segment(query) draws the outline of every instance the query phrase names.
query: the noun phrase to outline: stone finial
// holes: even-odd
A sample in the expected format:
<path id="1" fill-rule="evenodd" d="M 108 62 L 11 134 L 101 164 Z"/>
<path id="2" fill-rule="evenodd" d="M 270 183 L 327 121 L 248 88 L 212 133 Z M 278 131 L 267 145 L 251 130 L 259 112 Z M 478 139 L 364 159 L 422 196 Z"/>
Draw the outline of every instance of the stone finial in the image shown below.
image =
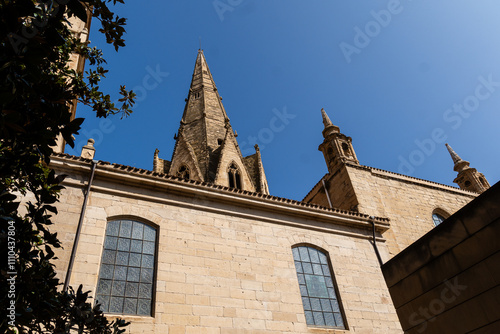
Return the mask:
<path id="1" fill-rule="evenodd" d="M 483 174 L 479 172 L 474 168 L 469 167 L 469 162 L 462 159 L 460 157 L 451 147 L 449 144 L 445 144 L 453 160 L 454 164 L 454 170 L 459 173 L 453 182 L 457 183 L 461 189 L 481 193 L 490 188 L 490 185 Z"/>
<path id="2" fill-rule="evenodd" d="M 334 125 L 333 124 L 330 119 L 325 110 L 322 108 L 321 110 L 323 121 L 324 126 L 323 135 L 325 138 L 329 135 L 333 133 L 339 133 L 340 131 L 338 127 Z"/>
<path id="3" fill-rule="evenodd" d="M 460 172 L 465 169 L 469 168 L 469 162 L 464 160 L 452 149 L 450 145 L 446 143 L 447 144 L 445 144 L 447 148 L 454 163 L 454 170 L 458 172 Z"/>
<path id="4" fill-rule="evenodd" d="M 445 144 L 452 158 L 454 163 L 456 163 L 462 160 L 458 154 L 454 151 L 448 143 Z"/>
<path id="5" fill-rule="evenodd" d="M 330 119 L 323 107 L 321 110 L 324 126 L 326 128 L 330 126 L 333 126 L 333 124 Z"/>
<path id="6" fill-rule="evenodd" d="M 163 166 L 164 166 L 161 159 L 159 157 L 159 150 L 157 147 L 154 152 L 153 165 L 153 171 L 159 173 L 163 173 Z"/>
<path id="7" fill-rule="evenodd" d="M 93 159 L 95 155 L 95 151 L 94 144 L 95 143 L 94 139 L 90 138 L 91 139 L 88 139 L 87 145 L 83 146 L 82 149 L 81 153 L 81 157 L 87 159 Z"/>

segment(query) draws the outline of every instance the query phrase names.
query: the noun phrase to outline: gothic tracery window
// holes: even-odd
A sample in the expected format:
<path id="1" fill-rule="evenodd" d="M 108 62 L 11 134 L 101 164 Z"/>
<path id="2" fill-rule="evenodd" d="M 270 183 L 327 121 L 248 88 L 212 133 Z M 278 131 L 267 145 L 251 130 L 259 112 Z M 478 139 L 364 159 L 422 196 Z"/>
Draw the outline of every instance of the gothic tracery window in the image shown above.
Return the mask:
<path id="1" fill-rule="evenodd" d="M 190 175 L 189 168 L 186 166 L 184 165 L 180 167 L 176 175 L 178 177 L 183 179 L 188 180 L 190 179 Z"/>
<path id="2" fill-rule="evenodd" d="M 307 325 L 345 329 L 346 327 L 343 315 L 342 306 L 336 288 L 333 272 L 330 267 L 328 257 L 326 253 L 310 246 L 297 246 L 292 249 L 303 306 Z"/>
<path id="3" fill-rule="evenodd" d="M 156 248 L 156 229 L 144 223 L 128 220 L 108 221 L 96 294 L 96 300 L 101 306 L 101 310 L 106 313 L 152 316 L 153 294 Z"/>
<path id="4" fill-rule="evenodd" d="M 235 163 L 233 163 L 229 166 L 228 171 L 229 187 L 232 188 L 242 189 L 241 182 L 241 177 L 238 169 Z"/>

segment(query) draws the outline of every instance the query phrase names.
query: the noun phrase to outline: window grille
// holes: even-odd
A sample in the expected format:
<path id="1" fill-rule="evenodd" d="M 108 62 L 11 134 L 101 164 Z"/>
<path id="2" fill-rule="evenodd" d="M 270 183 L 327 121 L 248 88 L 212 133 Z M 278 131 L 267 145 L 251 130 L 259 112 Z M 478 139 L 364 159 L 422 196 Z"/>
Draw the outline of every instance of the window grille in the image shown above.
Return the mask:
<path id="1" fill-rule="evenodd" d="M 336 291 L 335 283 L 329 263 L 327 254 L 314 248 L 307 246 L 299 246 L 292 249 L 305 315 L 307 325 L 346 329 L 342 313 L 341 304 Z"/>
<path id="2" fill-rule="evenodd" d="M 128 220 L 108 221 L 96 294 L 96 301 L 101 304 L 102 311 L 108 313 L 139 315 L 151 316 L 152 312 L 153 292 L 155 269 L 156 243 L 156 229 L 144 223 Z"/>

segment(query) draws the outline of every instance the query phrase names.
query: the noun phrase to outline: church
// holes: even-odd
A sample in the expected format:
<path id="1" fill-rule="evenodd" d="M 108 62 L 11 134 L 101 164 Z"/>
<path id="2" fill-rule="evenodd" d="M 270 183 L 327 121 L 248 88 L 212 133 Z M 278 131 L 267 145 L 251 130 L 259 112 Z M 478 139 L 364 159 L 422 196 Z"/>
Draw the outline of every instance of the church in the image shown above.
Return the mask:
<path id="1" fill-rule="evenodd" d="M 325 110 L 318 111 L 318 121 L 324 120 L 323 142 L 318 144 L 328 169 L 327 175 L 317 175 L 318 181 L 301 202 L 270 194 L 263 161 L 257 144 L 254 154 L 243 157 L 239 147 L 236 132 L 232 127 L 202 50 L 198 50 L 188 97 L 182 114 L 172 157 L 168 160 L 155 151 L 151 170 L 93 160 L 95 151 L 92 139 L 83 147 L 81 156 L 65 155 L 61 149 L 52 156 L 51 166 L 57 173 L 66 175 L 54 227 L 64 248 L 57 253 L 56 269 L 60 278 L 70 285 L 83 284 L 110 318 L 119 317 L 131 322 L 127 333 L 400 333 L 402 329 L 380 267 L 430 230 L 489 188 L 487 179 L 448 146 L 457 176 L 457 188 L 360 164 L 355 151 L 355 141 L 334 124 Z"/>

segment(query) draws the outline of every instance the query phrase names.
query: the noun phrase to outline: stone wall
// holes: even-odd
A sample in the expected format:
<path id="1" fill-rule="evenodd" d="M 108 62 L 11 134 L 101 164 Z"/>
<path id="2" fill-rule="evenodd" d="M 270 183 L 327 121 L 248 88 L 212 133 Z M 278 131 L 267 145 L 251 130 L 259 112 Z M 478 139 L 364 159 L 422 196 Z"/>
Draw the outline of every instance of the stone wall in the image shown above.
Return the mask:
<path id="1" fill-rule="evenodd" d="M 398 253 L 433 228 L 432 214 L 436 210 L 446 218 L 461 208 L 477 196 L 477 194 L 449 186 L 369 167 L 350 164 L 344 164 L 333 174 L 328 174 L 324 177 L 333 206 L 345 210 L 353 210 L 369 215 L 389 218 L 391 227 L 384 235 L 387 240 L 390 257 L 383 260 L 387 260 Z M 305 198 L 304 201 L 321 205 L 329 205 L 324 190 L 320 181 Z"/>
<path id="2" fill-rule="evenodd" d="M 387 237 L 391 255 L 397 254 L 430 230 L 434 228 L 432 217 L 434 210 L 438 209 L 446 218 L 461 208 L 478 195 L 452 187 L 372 168 L 348 166 L 348 171 L 358 202 L 358 211 L 371 215 L 390 218 L 391 228 L 388 232 Z"/>
<path id="3" fill-rule="evenodd" d="M 154 317 L 124 316 L 131 322 L 130 333 L 388 333 L 401 333 L 401 329 L 370 240 L 370 225 L 366 218 L 321 209 L 309 208 L 286 201 L 271 200 L 219 189 L 218 194 L 227 200 L 213 200 L 211 187 L 201 187 L 194 195 L 183 194 L 159 178 L 146 181 L 137 175 L 125 175 L 124 170 L 115 176 L 99 164 L 90 196 L 71 280 L 71 285 L 84 284 L 85 289 L 96 291 L 99 270 L 107 221 L 122 217 L 148 222 L 158 227 L 159 236 Z M 329 253 L 345 313 L 348 331 L 307 327 L 291 250 L 296 244 L 312 244 L 325 250 Z M 57 271 L 60 277 L 64 279 L 83 199 L 82 192 L 88 166 L 84 162 L 77 167 L 67 161 L 58 165 L 69 176 L 58 207 L 60 214 L 56 216 L 54 228 L 63 244 L 64 249 L 58 251 Z M 387 258 L 388 252 L 378 232 L 380 250 Z M 236 203 L 247 196 L 254 204 L 241 205 Z M 188 189 L 192 184 L 175 181 Z M 79 168 L 82 174 L 71 172 Z"/>
<path id="4" fill-rule="evenodd" d="M 326 186 L 332 206 L 343 210 L 354 211 L 358 211 L 358 202 L 354 188 L 349 174 L 347 168 L 341 167 L 332 174 L 326 174 L 323 178 L 325 185 L 324 187 L 322 180 L 317 184 L 305 198 L 304 201 L 328 207 L 330 204 L 325 192 L 325 186 Z"/>

